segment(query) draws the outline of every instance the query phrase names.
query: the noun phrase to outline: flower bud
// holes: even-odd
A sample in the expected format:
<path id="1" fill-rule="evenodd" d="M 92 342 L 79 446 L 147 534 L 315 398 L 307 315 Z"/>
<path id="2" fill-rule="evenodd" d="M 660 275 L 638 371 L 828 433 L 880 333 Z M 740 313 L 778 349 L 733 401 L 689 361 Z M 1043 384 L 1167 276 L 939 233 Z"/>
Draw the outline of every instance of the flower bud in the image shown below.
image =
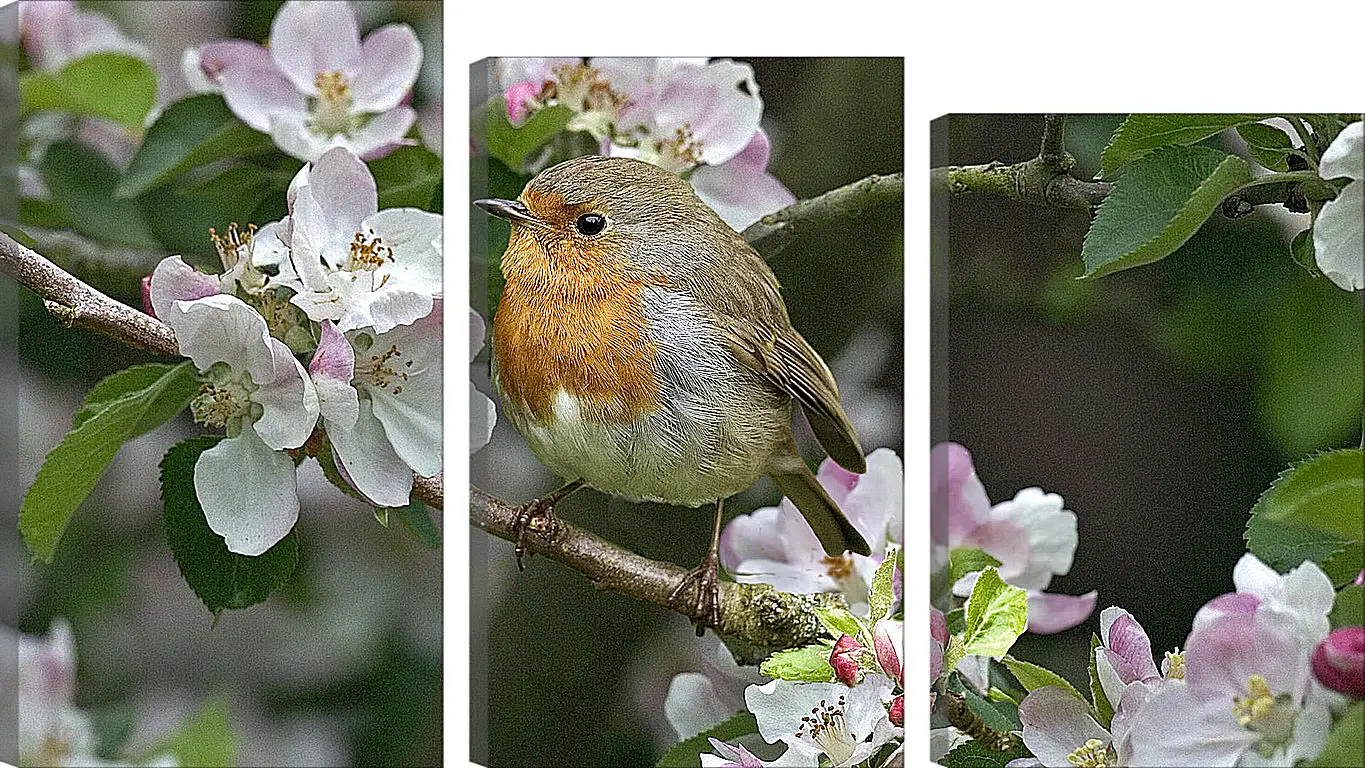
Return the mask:
<path id="1" fill-rule="evenodd" d="M 151 298 L 151 275 L 142 276 L 140 283 L 143 312 L 155 318 L 156 314 L 154 310 Z"/>
<path id="2" fill-rule="evenodd" d="M 856 685 L 860 677 L 860 672 L 857 657 L 862 648 L 855 639 L 845 633 L 835 644 L 829 659 L 829 663 L 835 670 L 836 679 L 850 686 Z"/>
<path id="3" fill-rule="evenodd" d="M 900 658 L 900 647 L 902 639 L 903 623 L 892 619 L 877 622 L 873 634 L 874 649 L 881 669 L 891 678 L 898 681 L 902 680 L 902 664 Z"/>
<path id="4" fill-rule="evenodd" d="M 1312 668 L 1315 676 L 1325 687 L 1365 700 L 1365 627 L 1357 626 L 1340 628 L 1330 633 L 1316 648 L 1312 657 Z"/>
<path id="5" fill-rule="evenodd" d="M 903 727 L 904 723 L 904 695 L 898 695 L 892 700 L 888 714 L 888 718 L 894 725 Z"/>

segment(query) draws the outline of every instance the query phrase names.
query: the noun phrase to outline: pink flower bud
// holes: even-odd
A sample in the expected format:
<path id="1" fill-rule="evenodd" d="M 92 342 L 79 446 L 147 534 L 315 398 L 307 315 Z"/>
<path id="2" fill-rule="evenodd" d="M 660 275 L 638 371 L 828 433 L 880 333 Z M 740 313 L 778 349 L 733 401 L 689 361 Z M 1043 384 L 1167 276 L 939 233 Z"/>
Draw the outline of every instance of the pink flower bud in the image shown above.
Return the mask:
<path id="1" fill-rule="evenodd" d="M 889 719 L 893 725 L 904 727 L 904 695 L 898 695 L 892 700 L 888 714 Z"/>
<path id="2" fill-rule="evenodd" d="M 931 609 L 930 623 L 931 625 L 931 635 L 941 646 L 946 646 L 949 639 L 945 615 L 941 612 L 935 609 Z"/>
<path id="3" fill-rule="evenodd" d="M 836 679 L 852 687 L 859 681 L 860 673 L 857 657 L 858 653 L 862 650 L 862 646 L 851 636 L 844 634 L 835 644 L 829 659 L 830 665 L 835 669 Z"/>
<path id="4" fill-rule="evenodd" d="M 506 90 L 504 95 L 507 108 L 509 121 L 514 125 L 520 125 L 529 117 L 536 98 L 541 89 L 541 85 L 531 80 L 511 85 Z"/>
<path id="5" fill-rule="evenodd" d="M 151 299 L 151 276 L 147 275 L 142 277 L 140 282 L 142 303 L 144 313 L 156 318 Z"/>
<path id="6" fill-rule="evenodd" d="M 903 626 L 902 622 L 893 620 L 884 620 L 878 622 L 875 626 L 873 634 L 874 647 L 879 664 L 884 672 L 893 679 L 898 681 L 902 680 L 902 664 L 900 658 L 900 646 L 902 639 Z"/>
<path id="7" fill-rule="evenodd" d="M 1365 699 L 1365 627 L 1356 626 L 1340 628 L 1330 633 L 1316 648 L 1312 657 L 1312 668 L 1316 677 L 1324 686 L 1357 698 Z"/>

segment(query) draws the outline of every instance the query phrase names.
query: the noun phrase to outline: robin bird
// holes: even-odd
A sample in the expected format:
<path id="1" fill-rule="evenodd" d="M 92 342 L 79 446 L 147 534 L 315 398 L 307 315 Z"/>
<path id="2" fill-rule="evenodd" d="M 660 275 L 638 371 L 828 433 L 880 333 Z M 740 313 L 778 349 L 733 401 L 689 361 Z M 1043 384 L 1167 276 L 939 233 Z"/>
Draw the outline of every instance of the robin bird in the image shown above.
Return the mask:
<path id="1" fill-rule="evenodd" d="M 523 506 L 518 523 L 519 564 L 526 528 L 549 530 L 553 503 L 583 485 L 628 498 L 693 507 L 716 504 L 712 541 L 701 567 L 690 573 L 669 598 L 676 605 L 691 584 L 697 601 L 689 612 L 701 627 L 719 623 L 718 541 L 724 501 L 768 474 L 803 515 L 828 555 L 869 554 L 869 546 L 802 461 L 791 431 L 792 401 L 799 403 L 823 448 L 838 464 L 855 473 L 866 472 L 865 458 L 854 429 L 840 404 L 837 385 L 822 358 L 792 326 L 773 273 L 759 255 L 676 175 L 640 160 L 593 156 L 570 160 L 543 171 L 528 183 L 518 200 L 478 200 L 475 205 L 512 223 L 509 243 L 500 263 L 506 281 L 493 323 L 493 380 L 509 417 L 539 460 L 569 483 L 544 498 Z"/>

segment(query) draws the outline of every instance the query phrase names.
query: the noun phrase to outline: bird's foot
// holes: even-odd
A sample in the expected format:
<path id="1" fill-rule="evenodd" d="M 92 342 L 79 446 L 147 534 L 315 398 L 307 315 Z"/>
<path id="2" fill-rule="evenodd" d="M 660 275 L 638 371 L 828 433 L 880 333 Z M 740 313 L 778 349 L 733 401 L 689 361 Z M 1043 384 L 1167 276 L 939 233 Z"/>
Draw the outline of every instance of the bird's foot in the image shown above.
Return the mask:
<path id="1" fill-rule="evenodd" d="M 721 619 L 721 585 L 719 574 L 717 552 L 713 549 L 708 552 L 699 568 L 688 573 L 669 595 L 669 607 L 691 617 L 698 637 L 702 636 L 706 627 L 719 628 Z"/>
<path id="2" fill-rule="evenodd" d="M 527 554 L 526 540 L 528 532 L 553 535 L 553 531 L 556 524 L 553 509 L 556 498 L 551 496 L 541 499 L 537 499 L 519 507 L 517 518 L 511 529 L 516 536 L 514 549 L 519 572 L 524 570 L 523 555 Z"/>

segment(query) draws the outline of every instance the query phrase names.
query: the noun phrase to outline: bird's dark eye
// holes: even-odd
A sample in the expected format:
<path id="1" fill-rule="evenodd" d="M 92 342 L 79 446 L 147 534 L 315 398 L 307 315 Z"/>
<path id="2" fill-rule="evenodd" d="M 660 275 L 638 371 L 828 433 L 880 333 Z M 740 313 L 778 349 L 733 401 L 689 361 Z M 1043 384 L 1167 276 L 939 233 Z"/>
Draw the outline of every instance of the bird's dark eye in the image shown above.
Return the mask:
<path id="1" fill-rule="evenodd" d="M 605 217 L 599 214 L 593 213 L 588 213 L 580 216 L 576 222 L 576 228 L 578 232 L 585 236 L 594 236 L 602 232 L 607 223 Z"/>

